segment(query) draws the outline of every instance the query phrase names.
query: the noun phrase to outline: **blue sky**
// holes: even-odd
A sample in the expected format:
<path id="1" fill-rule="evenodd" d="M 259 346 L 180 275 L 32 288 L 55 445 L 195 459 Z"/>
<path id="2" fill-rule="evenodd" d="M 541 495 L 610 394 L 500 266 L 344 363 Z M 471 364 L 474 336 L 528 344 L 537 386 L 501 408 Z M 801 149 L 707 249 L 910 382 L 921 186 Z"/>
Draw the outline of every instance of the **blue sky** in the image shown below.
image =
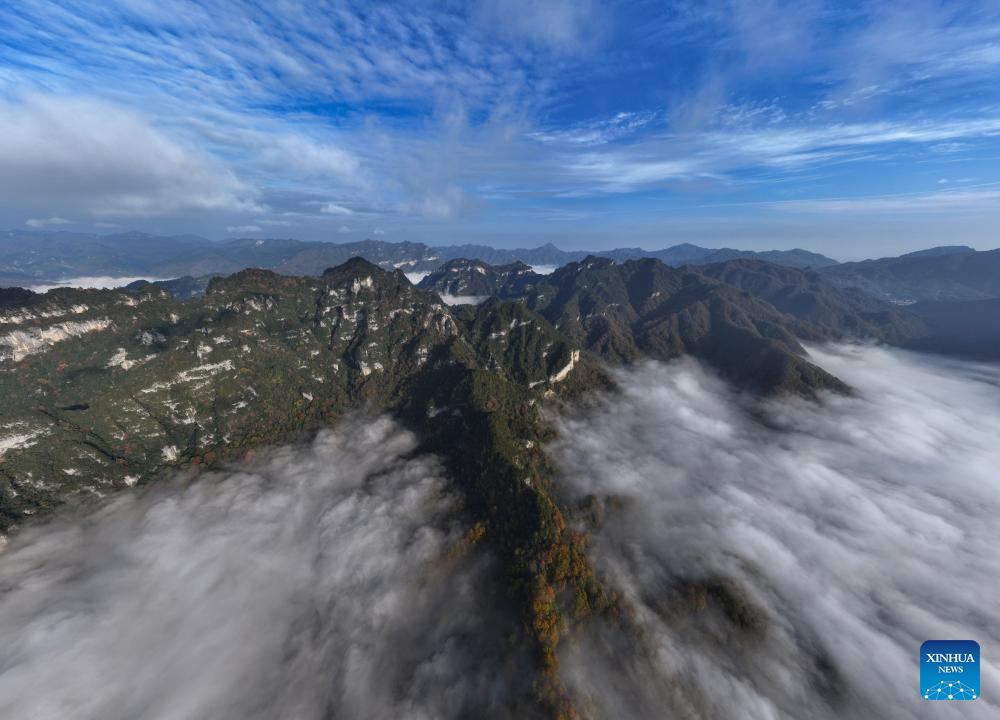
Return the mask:
<path id="1" fill-rule="evenodd" d="M 551 241 L 564 248 L 662 247 L 680 242 L 752 248 L 806 247 L 842 259 L 887 255 L 940 243 L 1000 247 L 1000 8 L 996 0 L 796 0 L 728 0 L 598 3 L 585 0 L 355 3 L 351 2 L 136 0 L 113 2 L 8 0 L 0 11 L 0 226 L 109 232 L 134 228 L 153 232 L 336 240 L 376 239 L 528 246 Z"/>

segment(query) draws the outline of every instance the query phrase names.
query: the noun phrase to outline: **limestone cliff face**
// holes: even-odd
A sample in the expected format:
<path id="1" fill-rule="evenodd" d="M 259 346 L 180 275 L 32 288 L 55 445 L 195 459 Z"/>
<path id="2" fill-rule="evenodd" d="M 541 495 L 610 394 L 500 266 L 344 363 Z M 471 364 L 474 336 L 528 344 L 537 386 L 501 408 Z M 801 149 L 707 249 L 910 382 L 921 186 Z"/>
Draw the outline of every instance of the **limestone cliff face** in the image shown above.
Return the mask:
<path id="1" fill-rule="evenodd" d="M 70 500 L 84 499 L 147 481 L 165 468 L 217 461 L 321 427 L 357 407 L 392 408 L 409 401 L 411 387 L 444 368 L 485 368 L 521 384 L 548 379 L 571 356 L 565 340 L 543 319 L 523 306 L 492 304 L 460 318 L 434 294 L 418 291 L 401 272 L 387 272 L 361 259 L 354 259 L 317 277 L 297 278 L 254 269 L 212 280 L 203 296 L 180 302 L 153 285 L 132 292 L 60 290 L 43 295 L 7 293 L 0 309 L 0 389 L 5 399 L 0 438 L 0 531 Z"/>
<path id="2" fill-rule="evenodd" d="M 481 296 L 486 295 L 508 297 L 524 294 L 545 277 L 534 272 L 529 265 L 519 262 L 503 265 L 493 266 L 479 260 L 463 259 L 459 258 L 448 262 L 422 279 L 418 285 L 421 289 L 449 295 Z"/>

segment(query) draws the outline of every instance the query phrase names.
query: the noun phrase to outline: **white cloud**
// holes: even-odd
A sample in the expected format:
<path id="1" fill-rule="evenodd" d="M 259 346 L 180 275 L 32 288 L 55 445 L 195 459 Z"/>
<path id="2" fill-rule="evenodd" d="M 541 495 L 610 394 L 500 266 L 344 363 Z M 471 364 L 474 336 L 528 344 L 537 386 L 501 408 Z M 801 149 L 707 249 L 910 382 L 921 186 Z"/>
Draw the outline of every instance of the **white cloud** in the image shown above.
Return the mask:
<path id="1" fill-rule="evenodd" d="M 144 216 L 187 210 L 255 211 L 254 190 L 209 156 L 155 128 L 140 113 L 91 99 L 59 96 L 31 95 L 18 102 L 0 101 L 0 192 L 8 204 L 65 208 L 97 215 Z"/>
<path id="2" fill-rule="evenodd" d="M 45 293 L 52 289 L 65 287 L 95 289 L 110 289 L 121 288 L 139 280 L 143 280 L 151 282 L 170 279 L 165 277 L 147 276 L 79 276 L 59 279 L 53 282 L 31 285 L 27 288 L 37 293 Z"/>
<path id="3" fill-rule="evenodd" d="M 375 228 L 373 231 L 373 235 L 375 235 L 380 236 L 385 234 L 385 233 L 384 229 L 380 228 Z"/>
<path id="4" fill-rule="evenodd" d="M 351 228 L 345 225 L 341 225 L 338 229 L 338 233 L 342 234 L 346 234 L 352 232 Z"/>
<path id="5" fill-rule="evenodd" d="M 26 221 L 25 225 L 34 228 L 43 228 L 53 226 L 69 224 L 72 221 L 59 217 L 51 217 L 39 219 L 31 218 Z"/>
<path id="6" fill-rule="evenodd" d="M 353 211 L 350 209 L 332 202 L 328 202 L 323 204 L 320 208 L 320 212 L 324 214 L 335 215 L 352 215 Z"/>
<path id="7" fill-rule="evenodd" d="M 260 162 L 271 169 L 277 169 L 292 176 L 296 174 L 308 176 L 333 177 L 351 180 L 356 180 L 360 162 L 348 151 L 340 147 L 329 143 L 319 142 L 299 134 L 289 134 L 275 137 L 261 136 L 260 141 L 263 145 L 258 149 Z"/>
<path id="8" fill-rule="evenodd" d="M 856 388 L 853 396 L 830 396 L 817 403 L 791 398 L 763 401 L 743 396 L 692 361 L 647 366 L 617 375 L 622 393 L 563 419 L 556 451 L 564 483 L 579 496 L 595 495 L 606 519 L 591 545 L 597 567 L 624 598 L 626 623 L 593 626 L 562 649 L 564 678 L 599 714 L 610 717 L 681 716 L 830 720 L 848 717 L 905 720 L 923 716 L 926 703 L 918 694 L 918 647 L 927 638 L 974 638 L 985 647 L 1000 643 L 1000 605 L 987 599 L 1000 595 L 1000 499 L 996 469 L 1000 464 L 1000 372 L 996 366 L 957 362 L 874 347 L 844 346 L 810 350 L 813 360 Z M 984 694 L 976 706 L 934 708 L 941 717 L 984 719 L 1000 715 L 1000 700 Z M 1000 662 L 983 656 L 983 684 L 1000 679 Z"/>
<path id="9" fill-rule="evenodd" d="M 417 439 L 385 418 L 353 418 L 307 445 L 279 448 L 249 464 L 201 476 L 196 482 L 162 480 L 159 486 L 121 496 L 86 521 L 57 523 L 13 539 L 0 564 L 0 626 L 4 639 L 4 663 L 0 678 L 0 715 L 6 718 L 66 717 L 105 718 L 264 720 L 268 718 L 375 717 L 455 718 L 472 716 L 507 688 L 490 656 L 500 650 L 488 642 L 497 619 L 490 611 L 481 562 L 444 559 L 463 532 L 439 462 L 416 453 Z"/>
<path id="10" fill-rule="evenodd" d="M 372 214 L 409 214 L 415 234 L 475 215 L 482 227 L 509 221 L 499 200 L 518 203 L 526 215 L 538 211 L 530 199 L 630 192 L 667 183 L 692 189 L 723 185 L 729 189 L 796 172 L 897 153 L 893 143 L 929 143 L 938 149 L 972 147 L 957 141 L 995 135 L 995 124 L 941 120 L 944 114 L 995 114 L 971 93 L 956 107 L 866 112 L 896 93 L 923 92 L 922 79 L 978 77 L 996 68 L 1000 38 L 995 12 L 978 0 L 965 12 L 952 10 L 941 0 L 913 4 L 892 0 L 860 15 L 825 1 L 723 0 L 621 11 L 592 2 L 493 0 L 462 4 L 283 4 L 275 14 L 252 2 L 167 0 L 98 8 L 80 2 L 52 13 L 44 3 L 26 6 L 9 33 L 17 38 L 16 65 L 0 73 L 9 86 L 96 91 L 157 121 L 152 129 L 182 150 L 181 164 L 194 162 L 193 184 L 158 192 L 127 179 L 110 192 L 77 179 L 75 193 L 34 191 L 30 198 L 62 197 L 67 206 L 25 202 L 28 193 L 10 197 L 15 219 L 113 211 L 135 214 L 261 205 L 274 210 L 293 193 L 309 200 L 336 198 L 335 206 Z M 604 88 L 617 77 L 625 78 L 622 111 L 580 122 L 581 113 L 604 112 L 580 87 Z M 796 98 L 778 96 L 796 76 L 831 91 L 807 91 L 807 109 L 795 115 Z M 141 158 L 136 168 L 114 166 L 114 175 L 174 167 L 176 158 L 150 169 L 131 144 L 121 155 Z M 301 203 L 287 203 L 299 232 L 319 232 Z M 690 47 L 695 61 L 679 70 L 666 65 L 670 47 Z M 659 209 L 645 205 L 605 221 L 628 224 L 637 215 L 655 216 Z M 635 85 L 663 82 L 662 91 L 635 93 L 627 76 L 635 65 Z M 775 90 L 763 99 L 753 94 L 763 80 Z M 615 42 L 606 56 L 594 51 L 604 38 Z M 893 117 L 891 124 L 864 123 L 865 117 Z M 221 224 L 263 221 L 225 216 Z M 323 102 L 346 114 L 328 116 Z M 202 180 L 207 171 L 223 182 Z"/>
<path id="11" fill-rule="evenodd" d="M 661 113 L 654 111 L 630 112 L 622 111 L 609 118 L 581 123 L 568 128 L 561 128 L 533 131 L 527 134 L 528 138 L 545 143 L 572 146 L 599 146 L 627 137 L 647 127 L 660 118 Z"/>
<path id="12" fill-rule="evenodd" d="M 708 178 L 728 181 L 736 171 L 743 169 L 777 169 L 792 171 L 813 168 L 822 164 L 875 157 L 899 144 L 936 147 L 943 142 L 1000 136 L 1000 119 L 983 117 L 937 122 L 881 122 L 828 125 L 773 125 L 769 122 L 762 127 L 723 129 L 694 133 L 654 137 L 621 148 L 613 146 L 563 156 L 567 181 L 581 183 L 592 190 L 623 192 L 670 180 L 698 180 Z"/>
<path id="13" fill-rule="evenodd" d="M 553 50 L 564 52 L 578 51 L 593 41 L 605 29 L 599 20 L 599 5 L 587 0 L 551 0 L 539 3 L 516 0 L 481 0 L 474 5 L 477 18 L 489 30 L 511 39 L 522 40 Z"/>
<path id="14" fill-rule="evenodd" d="M 262 232 L 262 228 L 256 225 L 241 225 L 237 226 L 227 226 L 226 231 L 228 233 L 255 233 Z"/>
<path id="15" fill-rule="evenodd" d="M 701 177 L 710 177 L 709 164 L 697 158 L 655 159 L 639 157 L 633 154 L 611 152 L 599 154 L 595 153 L 577 156 L 572 162 L 569 169 L 573 173 L 578 173 L 597 185 L 597 189 L 612 192 L 629 192 L 640 186 L 659 183 L 669 180 L 689 180 Z"/>
<path id="16" fill-rule="evenodd" d="M 878 122 L 768 129 L 753 132 L 726 134 L 708 134 L 709 143 L 729 151 L 737 157 L 741 155 L 773 160 L 794 155 L 805 155 L 831 148 L 860 148 L 897 143 L 928 144 L 962 139 L 1000 136 L 1000 118 L 981 117 L 957 120 L 926 122 Z"/>
<path id="17" fill-rule="evenodd" d="M 992 79 L 1000 62 L 1000 17 L 996 3 L 973 1 L 960 5 L 942 0 L 925 0 L 916 5 L 904 0 L 889 0 L 873 4 L 861 25 L 830 50 L 829 78 L 841 89 L 860 91 L 873 83 L 881 83 L 885 90 L 903 95 L 935 83 L 940 87 L 961 88 L 964 84 L 973 87 L 984 79 Z"/>
<path id="18" fill-rule="evenodd" d="M 917 193 L 850 198 L 826 198 L 772 203 L 774 207 L 791 212 L 833 214 L 870 214 L 927 213 L 934 214 L 954 212 L 985 211 L 996 213 L 1000 206 L 1000 188 L 983 189 L 948 190 L 925 193 Z M 938 183 L 948 184 L 943 179 Z"/>
<path id="19" fill-rule="evenodd" d="M 462 188 L 452 185 L 448 185 L 434 190 L 426 190 L 417 194 L 417 196 L 406 205 L 407 211 L 424 217 L 444 219 L 453 217 L 463 209 L 471 204 L 470 200 Z"/>

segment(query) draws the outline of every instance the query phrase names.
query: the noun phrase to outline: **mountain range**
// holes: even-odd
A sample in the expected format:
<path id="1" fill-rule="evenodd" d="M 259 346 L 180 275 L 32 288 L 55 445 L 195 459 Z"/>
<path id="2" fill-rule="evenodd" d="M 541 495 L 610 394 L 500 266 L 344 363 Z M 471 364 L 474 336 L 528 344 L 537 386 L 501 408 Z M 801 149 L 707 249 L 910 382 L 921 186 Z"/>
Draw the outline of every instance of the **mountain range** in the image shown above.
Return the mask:
<path id="1" fill-rule="evenodd" d="M 900 256 L 840 264 L 823 268 L 823 273 L 832 281 L 843 288 L 853 287 L 879 298 L 902 304 L 924 301 L 953 301 L 976 300 L 1000 297 L 1000 250 L 978 251 L 966 246 L 947 246 L 920 251 Z"/>
<path id="2" fill-rule="evenodd" d="M 315 275 L 352 257 L 362 257 L 386 269 L 402 269 L 409 272 L 427 272 L 454 258 L 479 259 L 494 265 L 519 261 L 534 265 L 559 266 L 584 259 L 589 252 L 561 250 L 550 244 L 530 249 L 499 249 L 478 245 L 467 245 L 434 247 L 419 243 L 368 240 L 348 243 L 306 242 L 289 239 L 238 239 L 215 242 L 193 235 L 159 236 L 136 232 L 102 235 L 62 232 L 0 231 L 0 286 L 30 286 L 83 276 L 102 276 L 168 278 L 191 276 L 227 275 L 251 266 L 291 275 Z M 684 243 L 663 250 L 619 249 L 597 253 L 618 260 L 652 257 L 673 265 L 714 262 L 740 257 L 757 258 L 799 267 L 833 265 L 835 260 L 802 250 L 753 252 L 727 249 L 710 249 Z"/>
<path id="3" fill-rule="evenodd" d="M 762 393 L 850 392 L 842 381 L 812 364 L 800 342 L 862 338 L 941 351 L 965 351 L 973 329 L 940 321 L 933 305 L 925 315 L 837 287 L 821 273 L 748 260 L 677 269 L 651 258 L 619 262 L 592 255 L 542 276 L 519 264 L 494 269 L 478 261 L 455 260 L 414 287 L 402 271 L 386 271 L 358 257 L 316 276 L 294 277 L 254 268 L 211 280 L 203 294 L 183 301 L 149 282 L 131 290 L 56 289 L 41 295 L 20 289 L 0 290 L 0 389 L 6 400 L 2 432 L 0 531 L 73 499 L 142 483 L 168 467 L 213 462 L 323 426 L 361 403 L 405 414 L 422 428 L 445 407 L 464 432 L 477 411 L 494 416 L 477 442 L 499 443 L 496 421 L 509 409 L 503 443 L 538 432 L 539 418 L 523 408 L 548 397 L 607 382 L 602 366 L 693 355 L 746 389 Z M 437 294 L 457 291 L 497 296 L 480 305 L 448 307 Z"/>
<path id="4" fill-rule="evenodd" d="M 141 277 L 174 281 L 171 289 L 182 297 L 202 291 L 212 276 L 228 275 L 253 266 L 288 275 L 316 275 L 353 257 L 363 257 L 382 268 L 422 274 L 430 272 L 455 259 L 477 260 L 494 267 L 515 263 L 552 268 L 579 261 L 591 254 L 620 262 L 646 258 L 657 259 L 670 266 L 711 265 L 736 259 L 761 260 L 788 267 L 816 269 L 841 288 L 854 288 L 876 298 L 898 304 L 979 300 L 1000 297 L 1000 250 L 980 251 L 964 246 L 942 246 L 894 257 L 843 263 L 804 250 L 756 251 L 705 248 L 684 243 L 661 250 L 622 248 L 604 251 L 564 251 L 550 244 L 535 248 L 499 249 L 481 245 L 432 246 L 419 243 L 368 240 L 348 243 L 306 242 L 288 239 L 235 239 L 216 243 L 194 235 L 160 236 L 132 232 L 106 235 L 32 231 L 0 231 L 0 287 L 51 285 L 76 277 Z"/>

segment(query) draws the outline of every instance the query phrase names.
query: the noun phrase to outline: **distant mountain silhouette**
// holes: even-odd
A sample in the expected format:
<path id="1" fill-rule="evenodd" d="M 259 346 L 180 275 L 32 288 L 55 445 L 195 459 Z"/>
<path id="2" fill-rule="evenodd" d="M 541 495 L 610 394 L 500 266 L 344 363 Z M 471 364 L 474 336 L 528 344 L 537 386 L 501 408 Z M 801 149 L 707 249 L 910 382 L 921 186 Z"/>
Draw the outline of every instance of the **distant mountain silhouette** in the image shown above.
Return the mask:
<path id="1" fill-rule="evenodd" d="M 535 248 L 503 249 L 482 245 L 432 246 L 421 243 L 367 240 L 347 243 L 311 242 L 277 238 L 246 238 L 215 242 L 194 235 L 160 236 L 134 232 L 106 235 L 64 232 L 0 231 L 0 286 L 28 286 L 84 276 L 145 276 L 157 278 L 194 277 L 231 274 L 248 267 L 259 267 L 290 275 L 315 275 L 352 257 L 363 257 L 384 269 L 401 269 L 407 272 L 429 272 L 454 259 L 480 260 L 494 266 L 520 262 L 532 265 L 559 266 L 584 259 L 590 252 L 561 250 L 550 243 Z M 795 267 L 823 267 L 836 263 L 829 258 L 802 250 L 756 252 L 730 249 L 712 249 L 683 244 L 660 250 L 626 248 L 592 253 L 620 261 L 645 257 L 656 258 L 670 265 L 699 264 L 742 257 L 763 259 Z"/>
<path id="2" fill-rule="evenodd" d="M 840 287 L 856 287 L 873 296 L 893 302 L 908 303 L 923 301 L 959 301 L 1000 297 L 1000 250 L 978 251 L 962 246 L 933 248 L 897 257 L 847 263 L 821 268 L 821 272 Z"/>

